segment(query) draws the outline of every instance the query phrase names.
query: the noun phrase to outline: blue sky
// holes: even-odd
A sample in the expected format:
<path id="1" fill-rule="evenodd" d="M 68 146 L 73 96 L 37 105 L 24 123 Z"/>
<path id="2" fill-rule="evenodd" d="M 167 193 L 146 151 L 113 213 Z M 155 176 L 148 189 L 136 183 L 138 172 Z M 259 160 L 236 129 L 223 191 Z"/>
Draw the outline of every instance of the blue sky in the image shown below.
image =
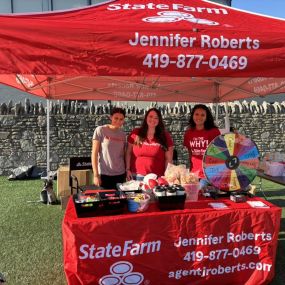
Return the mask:
<path id="1" fill-rule="evenodd" d="M 253 12 L 281 18 L 285 18 L 285 0 L 232 0 L 232 7 L 249 11 Z"/>

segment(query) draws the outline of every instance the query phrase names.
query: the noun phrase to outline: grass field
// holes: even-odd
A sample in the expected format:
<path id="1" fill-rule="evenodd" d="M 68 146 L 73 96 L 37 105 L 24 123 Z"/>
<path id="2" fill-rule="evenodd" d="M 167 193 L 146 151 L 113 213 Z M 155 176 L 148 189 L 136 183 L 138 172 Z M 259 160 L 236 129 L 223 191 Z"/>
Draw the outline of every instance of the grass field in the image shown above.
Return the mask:
<path id="1" fill-rule="evenodd" d="M 19 181 L 9 182 L 6 177 L 0 177 L 0 235 L 1 239 L 0 248 L 0 271 L 5 277 L 7 281 L 7 285 L 62 285 L 66 284 L 63 268 L 61 229 L 61 224 L 64 213 L 61 209 L 59 205 L 46 205 L 38 202 L 41 190 L 43 186 L 43 181 L 39 180 Z M 269 182 L 263 182 L 264 193 L 270 202 L 283 208 L 276 266 L 276 275 L 271 285 L 285 285 L 285 269 L 284 271 L 285 260 L 285 187 Z M 262 192 L 258 192 L 258 196 L 263 196 Z M 258 178 L 255 182 L 259 182 Z"/>

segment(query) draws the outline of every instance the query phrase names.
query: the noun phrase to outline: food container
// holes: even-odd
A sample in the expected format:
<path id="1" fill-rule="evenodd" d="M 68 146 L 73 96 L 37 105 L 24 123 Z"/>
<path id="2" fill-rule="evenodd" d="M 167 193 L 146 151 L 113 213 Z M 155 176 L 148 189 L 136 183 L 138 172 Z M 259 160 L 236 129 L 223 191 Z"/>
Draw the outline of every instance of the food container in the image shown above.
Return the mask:
<path id="1" fill-rule="evenodd" d="M 177 196 L 178 195 L 185 195 L 185 188 L 183 186 L 175 184 L 175 185 L 172 186 L 175 188 Z"/>
<path id="2" fill-rule="evenodd" d="M 186 198 L 186 194 L 182 195 L 178 195 L 166 196 L 156 196 L 157 204 L 159 208 L 161 211 L 172 210 L 180 210 L 184 209 L 184 206 Z"/>
<path id="3" fill-rule="evenodd" d="M 184 184 L 183 186 L 185 190 L 186 194 L 187 200 L 192 201 L 198 201 L 198 196 L 200 188 L 200 185 L 198 184 Z"/>
<path id="4" fill-rule="evenodd" d="M 156 198 L 155 197 L 153 189 L 143 189 L 142 192 L 143 193 L 149 196 L 151 201 L 152 201 Z"/>
<path id="5" fill-rule="evenodd" d="M 123 192 L 115 190 L 97 190 L 92 193 L 88 194 L 80 193 L 73 195 L 73 198 L 78 218 L 79 217 L 89 217 L 107 215 L 112 215 L 121 214 L 124 212 L 126 204 L 126 197 Z"/>
<path id="6" fill-rule="evenodd" d="M 155 195 L 155 196 L 159 196 L 159 197 L 167 195 L 166 194 L 166 187 L 162 186 L 156 186 L 153 190 L 153 191 Z"/>
<path id="7" fill-rule="evenodd" d="M 184 190 L 182 186 L 180 185 L 174 185 L 170 186 L 161 186 L 161 189 L 165 191 L 164 194 L 160 195 L 160 191 L 154 191 L 157 204 L 160 210 L 164 211 L 165 210 L 171 210 L 184 209 L 185 199 L 186 201 L 186 195 Z"/>
<path id="8" fill-rule="evenodd" d="M 123 191 L 124 193 L 133 192 L 141 191 L 141 187 L 140 187 L 142 183 L 141 181 L 131 180 L 124 183 L 117 183 L 117 188 L 119 191 Z"/>
<path id="9" fill-rule="evenodd" d="M 171 186 L 167 188 L 166 193 L 167 196 L 176 196 L 177 195 L 177 191 L 176 191 L 175 187 L 171 187 Z"/>
<path id="10" fill-rule="evenodd" d="M 141 194 L 137 194 L 127 195 L 127 199 L 128 209 L 130 212 L 136 213 L 143 212 L 147 210 L 150 202 L 150 197 L 148 194 L 142 193 Z"/>

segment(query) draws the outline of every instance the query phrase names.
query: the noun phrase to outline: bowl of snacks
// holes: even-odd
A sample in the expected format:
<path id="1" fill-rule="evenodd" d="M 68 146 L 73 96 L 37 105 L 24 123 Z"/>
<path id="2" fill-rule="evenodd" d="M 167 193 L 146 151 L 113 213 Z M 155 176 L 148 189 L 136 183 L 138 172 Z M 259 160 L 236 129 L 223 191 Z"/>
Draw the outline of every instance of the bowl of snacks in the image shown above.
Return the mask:
<path id="1" fill-rule="evenodd" d="M 127 195 L 128 210 L 131 212 L 143 212 L 147 210 L 150 202 L 150 197 L 148 194 L 142 193 L 134 193 L 136 194 Z"/>

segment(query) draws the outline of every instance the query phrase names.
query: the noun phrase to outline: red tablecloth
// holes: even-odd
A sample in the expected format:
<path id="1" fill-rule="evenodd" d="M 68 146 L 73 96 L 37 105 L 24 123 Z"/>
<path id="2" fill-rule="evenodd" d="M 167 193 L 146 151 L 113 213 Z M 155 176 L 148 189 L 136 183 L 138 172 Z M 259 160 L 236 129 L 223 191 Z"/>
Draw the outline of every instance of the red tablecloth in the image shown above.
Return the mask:
<path id="1" fill-rule="evenodd" d="M 68 284 L 132 285 L 137 284 L 159 285 L 190 284 L 233 284 L 247 285 L 268 284 L 272 279 L 274 275 L 275 260 L 281 213 L 281 209 L 259 198 L 248 198 L 248 201 L 261 201 L 269 207 L 262 208 L 253 208 L 247 203 L 234 203 L 227 198 L 217 200 L 209 199 L 203 199 L 196 202 L 187 202 L 184 210 L 159 212 L 154 203 L 147 212 L 138 214 L 128 213 L 122 215 L 87 218 L 78 218 L 75 209 L 73 202 L 70 198 L 66 211 L 62 227 L 63 234 L 64 268 Z M 229 208 L 215 210 L 209 203 L 225 203 Z"/>

